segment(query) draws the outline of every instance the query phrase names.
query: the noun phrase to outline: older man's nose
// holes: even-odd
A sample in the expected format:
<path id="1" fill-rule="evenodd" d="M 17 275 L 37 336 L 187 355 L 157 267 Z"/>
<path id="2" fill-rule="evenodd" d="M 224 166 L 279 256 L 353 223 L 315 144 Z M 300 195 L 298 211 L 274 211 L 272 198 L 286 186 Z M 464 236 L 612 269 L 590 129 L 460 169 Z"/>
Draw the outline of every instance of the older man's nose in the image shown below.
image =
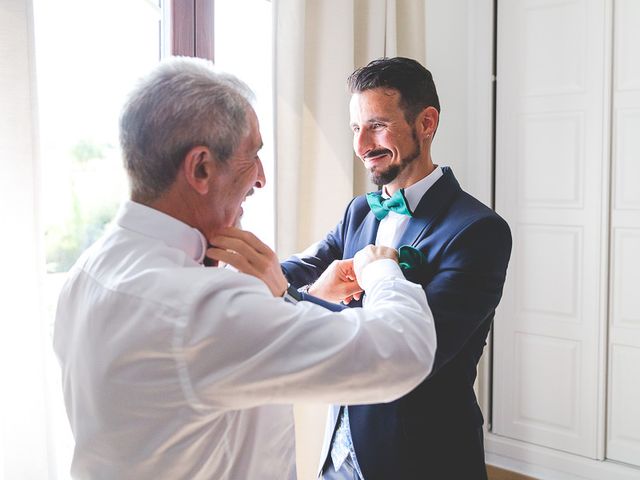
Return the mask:
<path id="1" fill-rule="evenodd" d="M 262 162 L 261 161 L 259 157 L 258 159 L 258 172 L 255 184 L 255 187 L 259 188 L 263 188 L 264 187 L 266 183 L 266 179 Z"/>

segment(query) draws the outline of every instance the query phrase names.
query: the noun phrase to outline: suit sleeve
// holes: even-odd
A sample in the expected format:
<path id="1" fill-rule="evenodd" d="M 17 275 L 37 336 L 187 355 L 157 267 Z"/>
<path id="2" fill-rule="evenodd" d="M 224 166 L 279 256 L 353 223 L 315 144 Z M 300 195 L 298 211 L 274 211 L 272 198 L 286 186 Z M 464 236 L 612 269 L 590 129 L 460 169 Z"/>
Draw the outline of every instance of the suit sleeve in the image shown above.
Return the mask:
<path id="1" fill-rule="evenodd" d="M 351 208 L 353 204 L 353 199 L 346 210 L 343 218 L 333 230 L 322 240 L 314 244 L 302 253 L 291 256 L 281 264 L 282 269 L 287 279 L 296 289 L 313 283 L 334 260 L 341 260 L 343 256 L 345 236 L 345 225 L 349 224 Z"/>
<path id="2" fill-rule="evenodd" d="M 449 242 L 443 250 L 439 267 L 433 276 L 423 285 L 435 320 L 438 342 L 438 348 L 431 376 L 457 355 L 477 330 L 488 320 L 492 318 L 501 297 L 511 250 L 511 236 L 509 228 L 505 221 L 497 216 L 489 216 L 473 222 L 462 228 Z"/>

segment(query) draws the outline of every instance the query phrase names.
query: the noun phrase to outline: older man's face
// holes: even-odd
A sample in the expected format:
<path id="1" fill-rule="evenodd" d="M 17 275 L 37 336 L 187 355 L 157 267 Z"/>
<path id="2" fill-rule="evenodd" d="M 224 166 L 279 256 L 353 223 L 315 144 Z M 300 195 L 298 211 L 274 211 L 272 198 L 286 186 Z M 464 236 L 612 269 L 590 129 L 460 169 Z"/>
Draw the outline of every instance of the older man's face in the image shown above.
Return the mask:
<path id="1" fill-rule="evenodd" d="M 249 133 L 242 141 L 234 153 L 219 170 L 219 174 L 215 177 L 214 193 L 211 208 L 215 213 L 216 219 L 216 225 L 212 225 L 212 230 L 222 227 L 238 225 L 243 212 L 242 205 L 247 196 L 253 193 L 254 188 L 262 188 L 266 182 L 263 166 L 258 154 L 263 145 L 256 114 L 251 108 L 246 115 L 249 125 Z"/>

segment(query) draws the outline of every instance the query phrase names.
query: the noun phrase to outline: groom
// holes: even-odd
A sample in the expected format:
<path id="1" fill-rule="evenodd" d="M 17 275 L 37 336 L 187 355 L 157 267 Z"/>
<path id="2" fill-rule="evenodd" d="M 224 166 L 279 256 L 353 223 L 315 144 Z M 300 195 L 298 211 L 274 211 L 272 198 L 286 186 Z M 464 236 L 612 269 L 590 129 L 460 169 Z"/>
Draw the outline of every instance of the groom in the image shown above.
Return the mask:
<path id="1" fill-rule="evenodd" d="M 322 455 L 321 476 L 325 479 L 405 480 L 418 479 L 485 479 L 482 416 L 473 389 L 477 366 L 501 295 L 511 248 L 510 228 L 501 217 L 461 189 L 451 169 L 433 164 L 431 146 L 439 121 L 440 105 L 431 73 L 416 61 L 405 58 L 382 58 L 356 71 L 347 79 L 351 94 L 350 111 L 354 150 L 369 171 L 373 182 L 382 187 L 381 191 L 355 198 L 348 206 L 341 222 L 312 250 L 287 260 L 281 265 L 290 283 L 298 288 L 308 286 L 309 293 L 328 300 L 350 302 L 349 306 L 361 306 L 361 290 L 356 281 L 346 277 L 342 283 L 327 281 L 328 275 L 318 279 L 334 260 L 348 259 L 369 243 L 397 248 L 407 245 L 418 250 L 423 264 L 405 272 L 407 278 L 423 286 L 436 324 L 437 350 L 433 370 L 426 380 L 406 396 L 387 404 L 335 406 L 330 410 Z"/>

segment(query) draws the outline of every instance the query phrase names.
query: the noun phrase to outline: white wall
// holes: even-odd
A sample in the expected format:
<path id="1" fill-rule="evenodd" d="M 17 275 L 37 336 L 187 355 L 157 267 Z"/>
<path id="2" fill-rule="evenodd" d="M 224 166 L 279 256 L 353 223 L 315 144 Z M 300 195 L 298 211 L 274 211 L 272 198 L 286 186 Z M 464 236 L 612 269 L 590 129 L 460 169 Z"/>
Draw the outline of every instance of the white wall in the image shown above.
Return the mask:
<path id="1" fill-rule="evenodd" d="M 432 72 L 439 95 L 442 111 L 439 128 L 433 146 L 434 163 L 452 166 L 454 172 L 464 189 L 485 203 L 491 206 L 492 172 L 491 144 L 492 138 L 492 74 L 493 0 L 426 0 L 427 43 L 426 48 L 427 68 Z"/>
<path id="2" fill-rule="evenodd" d="M 426 66 L 433 74 L 440 99 L 442 113 L 439 127 L 432 149 L 435 164 L 451 166 L 463 189 L 487 205 L 492 206 L 493 163 L 492 156 L 493 116 L 493 79 L 492 75 L 493 53 L 493 0 L 426 0 L 426 60 Z M 489 383 L 490 375 L 487 352 L 491 346 L 487 346 L 479 366 L 477 383 L 479 402 L 485 413 L 487 427 L 490 420 L 489 411 Z"/>

